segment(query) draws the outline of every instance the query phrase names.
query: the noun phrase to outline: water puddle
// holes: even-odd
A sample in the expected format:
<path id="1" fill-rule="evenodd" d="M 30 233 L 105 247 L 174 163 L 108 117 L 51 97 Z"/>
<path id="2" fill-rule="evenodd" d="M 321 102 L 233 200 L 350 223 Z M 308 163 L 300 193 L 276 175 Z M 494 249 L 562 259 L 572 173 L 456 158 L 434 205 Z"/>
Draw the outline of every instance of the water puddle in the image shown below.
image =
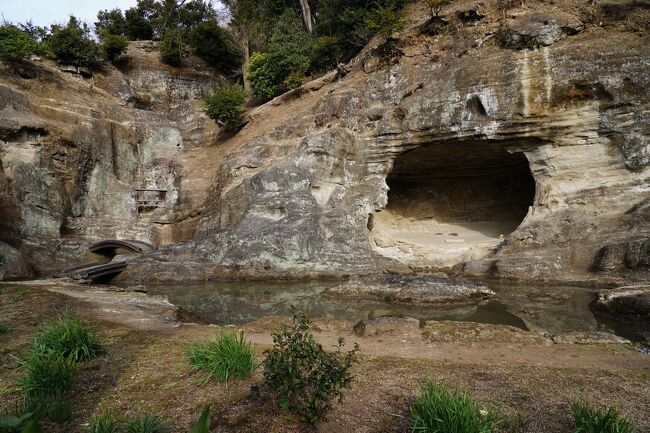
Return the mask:
<path id="1" fill-rule="evenodd" d="M 172 303 L 198 316 L 202 322 L 223 325 L 240 325 L 273 315 L 288 315 L 292 305 L 304 311 L 311 317 L 321 317 L 354 321 L 387 315 L 412 317 L 421 320 L 451 320 L 515 326 L 521 329 L 546 334 L 556 335 L 564 332 L 602 330 L 604 325 L 624 336 L 629 336 L 634 331 L 597 320 L 588 305 L 595 299 L 595 292 L 590 289 L 567 287 L 489 285 L 497 294 L 495 299 L 471 305 L 423 306 L 390 303 L 379 300 L 357 300 L 341 299 L 328 294 L 327 289 L 336 283 L 329 282 L 270 282 L 212 281 L 196 284 L 151 285 L 147 287 L 149 293 L 166 295 Z"/>

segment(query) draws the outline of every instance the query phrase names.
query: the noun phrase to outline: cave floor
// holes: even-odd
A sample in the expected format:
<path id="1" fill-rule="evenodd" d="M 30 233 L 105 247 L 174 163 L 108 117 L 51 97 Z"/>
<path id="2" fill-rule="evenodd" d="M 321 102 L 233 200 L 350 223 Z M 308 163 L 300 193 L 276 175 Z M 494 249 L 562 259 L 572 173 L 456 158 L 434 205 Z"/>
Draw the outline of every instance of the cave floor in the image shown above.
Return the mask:
<path id="1" fill-rule="evenodd" d="M 509 234 L 517 228 L 518 223 L 511 221 L 484 221 L 457 223 L 438 221 L 432 218 L 426 219 L 409 218 L 393 213 L 389 209 L 375 214 L 371 239 L 371 244 L 374 251 L 384 256 L 392 258 L 407 264 L 414 264 L 425 263 L 431 266 L 441 267 L 452 266 L 460 262 L 474 260 L 487 256 Z"/>
<path id="2" fill-rule="evenodd" d="M 39 326 L 46 320 L 64 311 L 74 311 L 90 322 L 107 346 L 107 354 L 80 366 L 70 396 L 74 408 L 72 418 L 63 424 L 48 423 L 43 427 L 46 432 L 86 432 L 91 416 L 101 408 L 112 409 L 119 415 L 133 417 L 154 412 L 167 419 L 175 432 L 186 432 L 206 404 L 211 405 L 213 413 L 212 432 L 408 432 L 408 409 L 425 377 L 462 386 L 474 395 L 482 408 L 498 408 L 505 416 L 521 415 L 526 421 L 523 432 L 567 432 L 571 426 L 568 403 L 579 398 L 616 406 L 642 431 L 650 430 L 650 357 L 622 345 L 572 344 L 551 344 L 537 337 L 510 339 L 497 329 L 480 339 L 450 338 L 439 341 L 429 341 L 404 335 L 356 337 L 350 331 L 350 324 L 333 320 L 314 320 L 315 337 L 327 348 L 333 345 L 340 334 L 361 346 L 359 363 L 354 367 L 355 380 L 342 403 L 335 405 L 327 420 L 315 428 L 307 426 L 272 404 L 251 398 L 248 389 L 262 376 L 259 368 L 250 379 L 231 382 L 227 386 L 211 381 L 201 384 L 201 377 L 189 369 L 185 355 L 192 341 L 212 337 L 220 327 L 210 325 L 178 324 L 174 307 L 162 300 L 147 295 L 119 292 L 95 291 L 91 288 L 75 286 L 1 284 L 0 289 L 0 321 L 8 325 L 9 333 L 0 336 L 0 412 L 11 410 L 19 394 L 14 384 L 22 372 L 12 356 L 25 354 Z M 268 317 L 243 326 L 259 354 L 273 343 L 270 334 L 285 318 Z"/>

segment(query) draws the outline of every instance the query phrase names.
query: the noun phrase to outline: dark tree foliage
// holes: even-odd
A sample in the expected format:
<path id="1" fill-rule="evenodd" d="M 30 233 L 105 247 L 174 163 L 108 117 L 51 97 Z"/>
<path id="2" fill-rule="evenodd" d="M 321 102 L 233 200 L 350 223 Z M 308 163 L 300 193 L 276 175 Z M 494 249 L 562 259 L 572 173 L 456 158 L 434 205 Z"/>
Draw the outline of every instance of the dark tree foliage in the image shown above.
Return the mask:
<path id="1" fill-rule="evenodd" d="M 119 8 L 117 8 L 110 10 L 104 10 L 97 13 L 97 20 L 95 23 L 95 29 L 98 35 L 106 34 L 117 35 L 125 35 L 126 31 L 126 20 L 122 12 Z"/>
<path id="2" fill-rule="evenodd" d="M 129 9 L 125 11 L 125 36 L 130 40 L 151 40 L 154 35 L 153 25 L 151 21 L 155 12 L 152 0 L 138 0 L 137 6 Z"/>
<path id="3" fill-rule="evenodd" d="M 68 23 L 64 27 L 55 25 L 51 27 L 51 33 L 45 40 L 48 49 L 59 62 L 84 67 L 95 67 L 101 64 L 103 60 L 103 54 L 99 45 L 90 36 L 90 32 L 86 24 L 81 22 L 75 17 L 71 16 Z"/>
<path id="4" fill-rule="evenodd" d="M 241 56 L 229 32 L 218 25 L 217 21 L 205 21 L 195 26 L 189 31 L 187 40 L 189 45 L 193 48 L 194 53 L 213 66 L 224 72 L 230 72 L 239 67 L 241 60 Z"/>

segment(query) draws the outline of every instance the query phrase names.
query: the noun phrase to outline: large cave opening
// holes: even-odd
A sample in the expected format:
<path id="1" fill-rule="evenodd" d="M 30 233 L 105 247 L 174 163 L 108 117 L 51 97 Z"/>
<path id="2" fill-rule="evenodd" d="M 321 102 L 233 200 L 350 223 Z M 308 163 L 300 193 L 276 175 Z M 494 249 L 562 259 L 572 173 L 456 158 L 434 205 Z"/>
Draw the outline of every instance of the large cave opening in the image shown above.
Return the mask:
<path id="1" fill-rule="evenodd" d="M 371 216 L 371 246 L 378 253 L 411 265 L 430 267 L 447 267 L 463 261 L 484 257 L 496 248 L 504 238 L 519 226 L 527 214 L 535 196 L 535 183 L 524 153 L 508 151 L 504 146 L 481 143 L 456 143 L 450 144 L 425 145 L 399 155 L 387 179 L 389 189 L 387 207 Z"/>

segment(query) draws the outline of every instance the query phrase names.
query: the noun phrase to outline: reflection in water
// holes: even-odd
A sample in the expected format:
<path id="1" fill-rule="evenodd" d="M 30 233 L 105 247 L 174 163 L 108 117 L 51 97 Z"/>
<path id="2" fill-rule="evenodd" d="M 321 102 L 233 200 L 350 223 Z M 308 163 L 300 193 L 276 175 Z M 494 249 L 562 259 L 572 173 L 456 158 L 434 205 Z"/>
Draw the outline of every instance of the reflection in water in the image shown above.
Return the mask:
<path id="1" fill-rule="evenodd" d="M 271 315 L 288 315 L 292 304 L 312 317 L 323 317 L 355 321 L 384 315 L 407 316 L 422 320 L 454 320 L 507 325 L 542 333 L 556 334 L 574 330 L 583 331 L 598 329 L 598 324 L 588 306 L 594 298 L 594 292 L 588 289 L 491 285 L 490 288 L 496 292 L 498 300 L 469 305 L 423 306 L 389 303 L 378 300 L 354 300 L 338 299 L 327 294 L 327 289 L 336 283 L 326 282 L 269 282 L 213 281 L 199 284 L 161 285 L 147 287 L 151 293 L 167 295 L 171 302 L 195 314 L 205 323 L 241 325 Z"/>

